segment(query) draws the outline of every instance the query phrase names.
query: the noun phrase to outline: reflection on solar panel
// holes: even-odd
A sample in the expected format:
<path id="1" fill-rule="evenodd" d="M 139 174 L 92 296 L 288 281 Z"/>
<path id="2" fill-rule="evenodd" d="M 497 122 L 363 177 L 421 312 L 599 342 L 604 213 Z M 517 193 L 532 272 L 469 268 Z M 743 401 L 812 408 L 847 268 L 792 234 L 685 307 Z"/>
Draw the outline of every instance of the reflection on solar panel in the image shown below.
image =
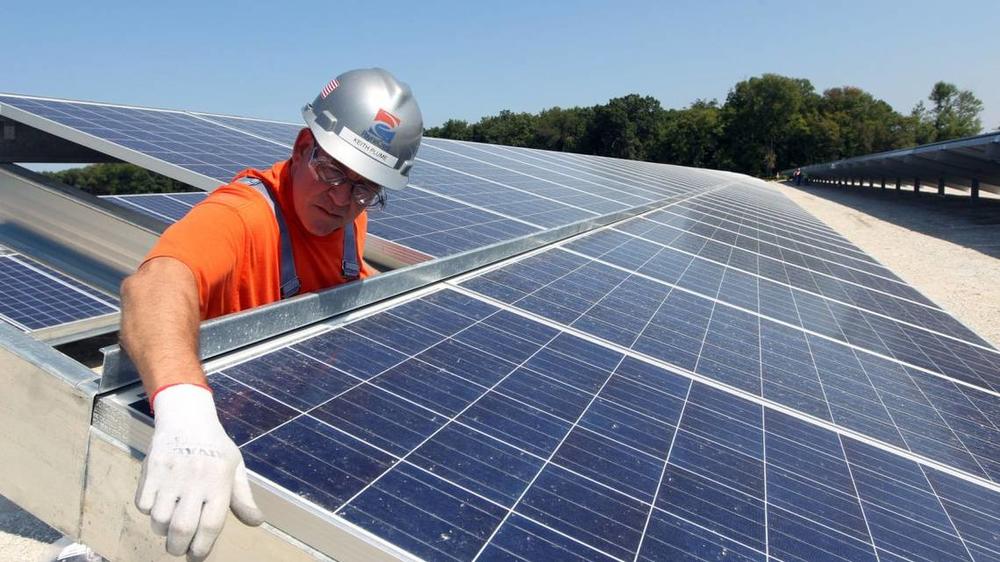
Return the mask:
<path id="1" fill-rule="evenodd" d="M 0 319 L 26 332 L 47 328 L 111 314 L 118 312 L 117 299 L 97 292 L 45 266 L 18 254 L 6 254 L 0 256 Z"/>
<path id="2" fill-rule="evenodd" d="M 209 194 L 201 192 L 192 192 L 191 193 L 147 194 L 102 196 L 102 198 L 127 208 L 141 212 L 165 223 L 173 223 L 182 218 L 194 205 L 203 200 Z"/>

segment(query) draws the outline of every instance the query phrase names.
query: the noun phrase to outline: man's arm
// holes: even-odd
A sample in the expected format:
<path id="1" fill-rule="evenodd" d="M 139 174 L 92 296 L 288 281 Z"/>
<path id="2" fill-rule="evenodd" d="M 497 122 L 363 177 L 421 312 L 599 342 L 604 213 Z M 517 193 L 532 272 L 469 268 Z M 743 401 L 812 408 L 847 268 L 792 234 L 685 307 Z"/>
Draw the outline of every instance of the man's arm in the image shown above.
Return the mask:
<path id="1" fill-rule="evenodd" d="M 247 525 L 259 525 L 263 518 L 252 497 L 241 452 L 222 427 L 198 357 L 199 295 L 194 276 L 185 264 L 175 258 L 161 257 L 148 261 L 122 284 L 122 344 L 138 368 L 155 413 L 155 429 L 136 494 L 135 504 L 142 513 L 150 515 L 152 528 L 156 534 L 167 537 L 166 548 L 171 555 L 188 554 L 188 560 L 202 560 L 207 556 L 223 527 L 229 509 Z"/>
<path id="2" fill-rule="evenodd" d="M 148 261 L 138 271 L 123 282 L 121 289 L 122 306 L 121 343 L 138 369 L 147 394 L 151 399 L 156 390 L 169 384 L 186 383 L 205 385 L 206 381 L 198 355 L 198 337 L 200 318 L 198 291 L 192 271 L 178 259 L 161 257 Z"/>

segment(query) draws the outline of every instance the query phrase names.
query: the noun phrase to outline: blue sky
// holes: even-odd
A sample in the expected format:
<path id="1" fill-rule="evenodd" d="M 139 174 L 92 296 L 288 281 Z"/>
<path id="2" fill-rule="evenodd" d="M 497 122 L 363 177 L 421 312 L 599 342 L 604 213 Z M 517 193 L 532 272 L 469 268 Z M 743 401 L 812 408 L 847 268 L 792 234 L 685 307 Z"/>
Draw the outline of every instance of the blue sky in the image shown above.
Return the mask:
<path id="1" fill-rule="evenodd" d="M 934 81 L 946 80 L 973 91 L 985 103 L 984 127 L 1000 127 L 1000 2 L 790 2 L 761 0 L 742 2 L 520 2 L 310 2 L 278 8 L 275 2 L 126 2 L 10 2 L 3 8 L 0 31 L 0 91 L 4 92 L 227 113 L 297 122 L 300 108 L 335 74 L 354 67 L 383 66 L 411 84 L 423 109 L 426 126 L 437 125 L 451 117 L 471 120 L 506 109 L 535 112 L 550 106 L 592 105 L 629 93 L 653 95 L 666 107 L 683 107 L 696 98 L 723 98 L 737 81 L 769 71 L 809 79 L 818 90 L 841 85 L 860 86 L 905 113 L 928 94 Z"/>

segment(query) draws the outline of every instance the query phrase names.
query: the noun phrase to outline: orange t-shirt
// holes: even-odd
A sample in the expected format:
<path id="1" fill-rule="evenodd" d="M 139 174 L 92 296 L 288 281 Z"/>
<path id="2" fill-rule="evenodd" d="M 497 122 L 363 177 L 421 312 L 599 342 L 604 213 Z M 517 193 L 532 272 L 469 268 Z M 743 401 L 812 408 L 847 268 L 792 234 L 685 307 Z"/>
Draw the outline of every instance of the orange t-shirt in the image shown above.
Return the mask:
<path id="1" fill-rule="evenodd" d="M 144 260 L 160 257 L 172 257 L 187 265 L 194 275 L 198 287 L 201 319 L 208 319 L 280 300 L 280 235 L 276 218 L 263 195 L 241 183 L 231 183 L 217 189 L 179 221 L 166 230 Z M 290 235 L 297 274 L 301 285 L 300 293 L 316 291 L 347 281 L 342 275 L 343 229 L 338 229 L 326 236 L 314 236 L 303 227 L 292 205 L 290 161 L 275 163 L 269 170 L 248 169 L 239 173 L 234 180 L 243 177 L 257 178 L 270 187 L 282 210 Z M 355 220 L 357 255 L 363 255 L 368 215 L 363 212 Z M 373 272 L 362 260 L 359 274 L 363 279 Z"/>

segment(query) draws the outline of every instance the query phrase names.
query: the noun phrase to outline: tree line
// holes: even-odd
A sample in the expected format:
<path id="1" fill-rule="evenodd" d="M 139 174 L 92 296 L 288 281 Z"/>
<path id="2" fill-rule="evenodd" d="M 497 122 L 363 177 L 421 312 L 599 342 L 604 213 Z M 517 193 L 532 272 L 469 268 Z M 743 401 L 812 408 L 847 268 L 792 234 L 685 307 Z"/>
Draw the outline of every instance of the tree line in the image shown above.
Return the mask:
<path id="1" fill-rule="evenodd" d="M 128 163 L 100 163 L 54 172 L 41 172 L 61 183 L 79 188 L 94 195 L 107 195 L 199 191 L 184 183 Z"/>
<path id="2" fill-rule="evenodd" d="M 818 94 L 809 80 L 769 74 L 738 82 L 723 101 L 698 99 L 684 109 L 665 109 L 654 97 L 631 94 L 592 107 L 550 108 L 536 114 L 506 110 L 471 123 L 456 118 L 426 130 L 427 136 L 598 155 L 736 171 L 757 176 L 772 176 L 778 170 L 977 134 L 981 131 L 982 102 L 971 92 L 945 82 L 935 83 L 928 97 L 929 105 L 921 101 L 907 115 L 896 112 L 889 104 L 854 86 L 832 88 Z"/>

